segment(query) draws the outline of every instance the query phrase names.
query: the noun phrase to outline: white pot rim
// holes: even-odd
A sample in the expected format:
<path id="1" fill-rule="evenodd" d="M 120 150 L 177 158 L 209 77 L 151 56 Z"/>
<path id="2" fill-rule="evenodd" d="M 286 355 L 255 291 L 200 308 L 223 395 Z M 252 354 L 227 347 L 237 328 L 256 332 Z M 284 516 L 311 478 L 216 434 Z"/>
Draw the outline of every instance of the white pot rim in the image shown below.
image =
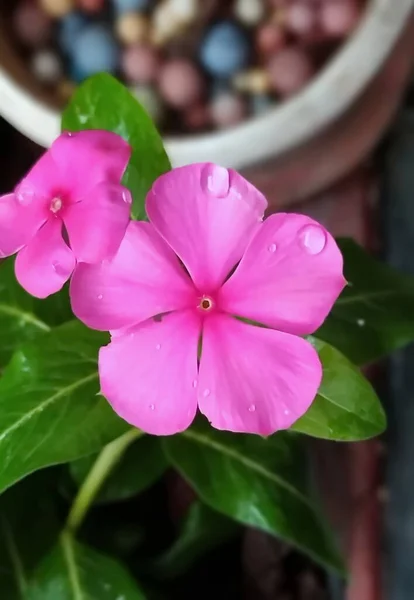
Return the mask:
<path id="1" fill-rule="evenodd" d="M 367 11 L 353 35 L 326 67 L 300 94 L 263 115 L 249 120 L 238 126 L 229 130 L 193 136 L 166 137 L 164 141 L 168 153 L 175 166 L 202 161 L 210 161 L 239 169 L 251 165 L 253 156 L 255 163 L 289 151 L 308 140 L 344 113 L 380 69 L 400 35 L 414 7 L 414 0 L 372 0 Z M 60 117 L 59 112 L 29 95 L 25 89 L 14 81 L 4 68 L 0 67 L 0 113 L 22 133 L 44 147 L 48 147 L 60 132 Z"/>

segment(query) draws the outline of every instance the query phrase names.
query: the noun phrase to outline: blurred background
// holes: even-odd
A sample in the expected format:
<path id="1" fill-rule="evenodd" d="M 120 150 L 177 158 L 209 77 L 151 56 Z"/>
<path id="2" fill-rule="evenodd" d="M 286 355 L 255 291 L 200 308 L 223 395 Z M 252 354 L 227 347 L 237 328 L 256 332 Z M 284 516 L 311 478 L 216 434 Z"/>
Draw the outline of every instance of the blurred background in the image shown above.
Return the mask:
<path id="1" fill-rule="evenodd" d="M 174 166 L 206 159 L 239 169 L 268 196 L 272 211 L 288 210 L 312 214 L 335 235 L 350 236 L 397 267 L 414 274 L 414 86 L 412 82 L 414 51 L 413 0 L 1 0 L 0 5 L 0 194 L 10 190 L 59 131 L 59 112 L 83 78 L 104 70 L 120 78 L 143 104 L 162 131 Z M 205 582 L 205 596 L 262 600 L 409 600 L 414 586 L 414 413 L 413 348 L 409 348 L 385 364 L 372 367 L 370 373 L 386 399 L 390 425 L 385 439 L 350 445 L 315 443 L 314 450 L 327 511 L 339 535 L 351 569 L 351 578 L 346 586 L 321 574 L 308 560 L 263 533 L 250 531 L 228 548 L 207 558 L 176 597 L 191 598 L 191 582 Z M 168 481 L 168 509 L 173 520 L 182 514 L 188 502 L 188 490 L 181 480 Z M 222 596 L 215 593 L 220 580 Z"/>

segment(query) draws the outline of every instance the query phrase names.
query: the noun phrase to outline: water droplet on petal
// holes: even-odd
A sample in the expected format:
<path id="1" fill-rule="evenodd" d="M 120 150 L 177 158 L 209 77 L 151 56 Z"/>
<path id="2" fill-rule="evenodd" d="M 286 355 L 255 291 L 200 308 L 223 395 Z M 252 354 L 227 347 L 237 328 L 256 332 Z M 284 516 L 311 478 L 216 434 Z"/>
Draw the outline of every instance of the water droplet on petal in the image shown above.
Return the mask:
<path id="1" fill-rule="evenodd" d="M 26 188 L 22 186 L 20 186 L 16 192 L 15 195 L 16 199 L 19 204 L 23 206 L 27 206 L 31 204 L 35 197 L 34 191 L 31 189 Z"/>
<path id="2" fill-rule="evenodd" d="M 255 404 L 251 404 L 248 409 L 250 413 L 251 412 L 255 412 L 256 408 Z"/>
<path id="3" fill-rule="evenodd" d="M 100 293 L 97 297 L 98 300 L 102 300 L 103 299 L 103 295 L 101 294 Z"/>
<path id="4" fill-rule="evenodd" d="M 150 410 L 153 411 L 155 410 L 155 406 L 154 404 L 150 404 L 149 407 Z"/>
<path id="5" fill-rule="evenodd" d="M 365 326 L 366 322 L 365 323 L 365 319 L 361 319 L 363 318 L 357 320 L 357 325 L 361 327 Z"/>
<path id="6" fill-rule="evenodd" d="M 128 191 L 130 190 L 123 190 L 122 193 L 122 199 L 125 203 L 130 204 L 132 204 L 132 197 L 130 192 Z"/>
<path id="7" fill-rule="evenodd" d="M 225 168 L 217 165 L 209 164 L 205 166 L 205 167 L 202 173 L 202 179 L 201 184 L 204 190 L 210 194 L 218 198 L 224 198 L 228 196 L 230 188 L 230 178 L 229 171 Z"/>
<path id="8" fill-rule="evenodd" d="M 321 253 L 324 249 L 326 245 L 327 241 L 327 235 L 325 230 L 321 226 L 317 225 L 308 225 L 303 227 L 299 233 L 299 239 L 301 244 L 304 248 L 308 254 L 317 255 Z"/>
<path id="9" fill-rule="evenodd" d="M 156 350 L 160 350 L 161 349 L 161 345 L 159 342 L 156 346 Z"/>
<path id="10" fill-rule="evenodd" d="M 195 380 L 193 380 L 192 385 L 193 388 L 196 388 L 198 384 L 198 382 L 195 378 Z"/>
<path id="11" fill-rule="evenodd" d="M 209 389 L 205 389 L 203 393 L 203 395 L 205 398 L 209 396 L 211 392 L 210 391 Z"/>
<path id="12" fill-rule="evenodd" d="M 284 413 L 287 417 L 290 413 L 291 412 L 287 409 L 286 410 L 285 408 Z"/>
<path id="13" fill-rule="evenodd" d="M 275 253 L 277 248 L 276 244 L 274 243 L 273 242 L 270 246 L 269 244 L 268 251 L 271 253 Z"/>

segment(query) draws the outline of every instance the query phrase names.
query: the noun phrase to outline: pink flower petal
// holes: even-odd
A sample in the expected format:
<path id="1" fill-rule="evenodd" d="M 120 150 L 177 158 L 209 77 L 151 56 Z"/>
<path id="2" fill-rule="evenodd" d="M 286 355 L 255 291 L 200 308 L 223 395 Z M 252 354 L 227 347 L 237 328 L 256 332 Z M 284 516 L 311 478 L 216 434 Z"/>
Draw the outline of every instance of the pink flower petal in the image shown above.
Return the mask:
<path id="1" fill-rule="evenodd" d="M 71 298 L 73 313 L 91 328 L 110 331 L 132 326 L 160 313 L 196 306 L 197 302 L 194 286 L 172 251 L 149 223 L 143 222 L 130 222 L 118 252 L 112 260 L 96 265 L 78 264 L 71 282 Z"/>
<path id="2" fill-rule="evenodd" d="M 137 427 L 148 433 L 158 435 L 171 435 L 186 429 L 193 421 L 197 408 L 196 386 L 197 376 L 197 350 L 201 327 L 200 320 L 195 311 L 181 311 L 163 317 L 159 322 L 150 320 L 133 329 L 127 334 L 114 338 L 110 344 L 100 350 L 99 361 L 99 370 L 102 394 L 106 397 L 117 414 L 132 425 Z"/>
<path id="3" fill-rule="evenodd" d="M 65 187 L 71 191 L 76 198 L 86 197 L 87 192 L 91 190 L 99 183 L 105 180 L 119 183 L 127 167 L 131 153 L 131 149 L 128 143 L 120 136 L 112 132 L 100 130 L 87 130 L 74 133 L 64 133 L 55 140 L 50 149 L 50 153 L 57 166 L 61 180 Z"/>
<path id="4" fill-rule="evenodd" d="M 251 242 L 234 274 L 224 285 L 220 291 L 219 302 L 222 309 L 235 315 L 250 319 L 292 334 L 304 335 L 314 332 L 323 322 L 346 283 L 343 274 L 343 257 L 334 239 L 323 227 L 308 217 L 301 215 L 280 213 L 269 217 L 262 225 L 259 231 Z"/>
<path id="5" fill-rule="evenodd" d="M 75 266 L 75 258 L 71 250 L 62 238 L 62 224 L 60 220 L 52 218 L 45 223 L 28 245 L 18 253 L 15 264 L 15 271 L 17 279 L 22 287 L 33 296 L 44 298 L 60 290 L 69 278 Z"/>
<path id="6" fill-rule="evenodd" d="M 30 203 L 26 205 L 19 202 L 14 194 L 9 194 L 4 196 L 0 197 L 0 258 L 12 255 L 29 242 L 45 221 L 47 216 L 44 210 L 35 203 Z"/>
<path id="7" fill-rule="evenodd" d="M 15 189 L 15 194 L 23 205 L 28 206 L 32 204 L 45 208 L 56 193 L 61 191 L 62 185 L 62 180 L 60 170 L 54 160 L 50 150 L 47 150 L 40 158 L 25 177 L 21 181 Z M 73 168 L 73 161 L 71 161 L 72 166 Z"/>
<path id="8" fill-rule="evenodd" d="M 243 323 L 227 315 L 217 313 L 205 320 L 198 390 L 198 401 L 200 410 L 215 428 L 239 432 L 269 435 L 278 430 L 287 429 L 306 412 L 314 399 L 322 378 L 322 367 L 316 350 L 304 339 L 288 334 Z"/>
<path id="9" fill-rule="evenodd" d="M 66 209 L 63 215 L 63 220 L 68 232 L 71 247 L 77 260 L 82 262 L 93 263 L 112 258 L 117 251 L 123 238 L 129 221 L 132 199 L 129 191 L 119 184 L 108 182 L 101 182 L 88 194 L 88 198 L 82 202 L 71 205 Z"/>
<path id="10" fill-rule="evenodd" d="M 262 194 L 236 172 L 208 163 L 201 163 L 175 169 L 161 176 L 155 183 L 147 198 L 146 208 L 150 220 L 159 232 L 182 260 L 199 289 L 203 293 L 212 291 L 221 284 L 240 259 L 252 235 L 256 230 L 265 210 L 267 203 Z"/>

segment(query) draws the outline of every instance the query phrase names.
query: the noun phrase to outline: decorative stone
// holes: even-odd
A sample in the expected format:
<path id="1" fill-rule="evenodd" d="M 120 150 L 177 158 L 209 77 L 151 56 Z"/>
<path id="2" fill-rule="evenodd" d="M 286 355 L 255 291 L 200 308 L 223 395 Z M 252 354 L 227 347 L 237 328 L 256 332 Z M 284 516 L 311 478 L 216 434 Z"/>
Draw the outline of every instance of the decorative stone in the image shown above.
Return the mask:
<path id="1" fill-rule="evenodd" d="M 32 70 L 37 79 L 42 82 L 48 84 L 56 83 L 62 77 L 62 64 L 56 52 L 47 49 L 45 50 L 41 50 L 35 53 L 32 58 L 31 65 Z"/>
<path id="2" fill-rule="evenodd" d="M 87 20 L 80 12 L 72 12 L 64 17 L 61 21 L 58 33 L 58 40 L 60 46 L 64 52 L 70 54 L 76 43 L 77 36 L 88 24 Z"/>
<path id="3" fill-rule="evenodd" d="M 291 47 L 282 50 L 273 57 L 268 65 L 268 71 L 270 80 L 274 90 L 282 96 L 289 96 L 296 93 L 305 86 L 314 74 L 314 68 L 308 55 L 301 49 L 295 47 Z"/>
<path id="4" fill-rule="evenodd" d="M 104 8 L 105 0 L 77 0 L 79 7 L 86 12 L 93 13 L 98 13 Z"/>
<path id="5" fill-rule="evenodd" d="M 142 105 L 154 121 L 154 122 L 159 123 L 162 119 L 164 112 L 164 106 L 160 96 L 154 88 L 146 85 L 136 85 L 129 89 Z"/>
<path id="6" fill-rule="evenodd" d="M 163 45 L 176 37 L 191 24 L 196 17 L 198 5 L 196 0 L 163 0 L 155 9 L 153 16 L 153 42 L 157 45 Z"/>
<path id="7" fill-rule="evenodd" d="M 219 128 L 225 128 L 237 125 L 242 121 L 243 121 L 246 115 L 246 105 L 242 97 L 236 94 L 230 92 L 228 93 L 224 93 L 219 95 L 214 98 L 211 104 L 211 117 L 214 125 Z"/>
<path id="8" fill-rule="evenodd" d="M 254 26 L 258 24 L 263 19 L 265 11 L 265 5 L 263 0 L 236 0 L 235 11 L 235 15 L 238 20 L 242 23 L 247 26 Z"/>
<path id="9" fill-rule="evenodd" d="M 17 38 L 25 45 L 33 47 L 39 46 L 49 40 L 51 33 L 51 21 L 49 16 L 35 4 L 29 1 L 18 4 L 13 15 L 13 25 Z"/>
<path id="10" fill-rule="evenodd" d="M 74 82 L 67 79 L 63 79 L 59 84 L 57 88 L 57 92 L 60 98 L 65 102 L 67 102 L 71 97 L 76 89 L 76 85 Z"/>
<path id="11" fill-rule="evenodd" d="M 265 69 L 255 68 L 248 71 L 241 72 L 234 77 L 233 82 L 234 88 L 240 92 L 245 92 L 259 94 L 267 93 L 270 89 L 270 81 L 268 72 Z"/>
<path id="12" fill-rule="evenodd" d="M 99 72 L 115 72 L 117 68 L 119 60 L 119 49 L 109 29 L 103 25 L 99 24 L 93 24 L 84 28 L 79 34 L 77 38 L 77 42 L 73 49 L 73 71 L 82 74 L 82 78 Z"/>
<path id="13" fill-rule="evenodd" d="M 201 97 L 204 90 L 204 83 L 199 71 L 190 61 L 183 59 L 174 59 L 164 65 L 159 75 L 159 87 L 161 94 L 165 101 L 173 107 L 179 109 L 185 108 L 197 101 Z"/>
<path id="14" fill-rule="evenodd" d="M 243 69 L 248 65 L 250 58 L 250 49 L 248 40 L 243 30 L 235 23 L 228 21 L 223 21 L 213 26 L 208 32 L 202 43 L 200 51 L 200 61 L 208 73 L 216 77 L 229 78 L 239 71 Z"/>
<path id="15" fill-rule="evenodd" d="M 335 37 L 344 37 L 349 34 L 356 27 L 361 15 L 361 10 L 356 0 L 324 0 L 324 1 L 321 7 L 320 19 L 321 25 L 326 33 L 330 36 Z"/>
<path id="16" fill-rule="evenodd" d="M 201 103 L 190 107 L 184 114 L 184 122 L 187 127 L 191 130 L 197 131 L 195 130 L 205 129 L 208 125 L 211 118 L 209 109 L 207 105 Z"/>
<path id="17" fill-rule="evenodd" d="M 43 9 L 50 17 L 55 18 L 60 18 L 70 13 L 74 9 L 75 5 L 75 0 L 39 0 L 40 5 Z"/>
<path id="18" fill-rule="evenodd" d="M 121 61 L 122 69 L 127 79 L 134 83 L 149 83 L 155 80 L 159 66 L 159 58 L 154 48 L 146 45 L 137 45 L 127 47 L 124 52 Z"/>
<path id="19" fill-rule="evenodd" d="M 115 24 L 115 28 L 117 36 L 122 43 L 126 45 L 138 44 L 144 42 L 150 35 L 150 24 L 148 19 L 143 15 L 137 12 L 125 12 L 118 17 Z"/>
<path id="20" fill-rule="evenodd" d="M 299 36 L 306 36 L 312 33 L 316 29 L 318 22 L 318 11 L 317 7 L 312 5 L 308 0 L 296 0 L 286 8 L 286 26 L 291 32 Z"/>
<path id="21" fill-rule="evenodd" d="M 286 43 L 286 37 L 284 29 L 274 24 L 265 24 L 257 30 L 256 37 L 256 46 L 259 52 L 265 56 L 269 56 L 275 53 L 283 47 Z"/>
<path id="22" fill-rule="evenodd" d="M 115 10 L 119 13 L 134 11 L 144 11 L 148 9 L 152 4 L 153 0 L 112 0 Z"/>
<path id="23" fill-rule="evenodd" d="M 267 112 L 273 108 L 275 108 L 276 104 L 275 99 L 268 95 L 264 94 L 256 94 L 251 97 L 250 101 L 250 105 L 253 115 L 258 116 L 262 115 L 262 114 Z"/>

